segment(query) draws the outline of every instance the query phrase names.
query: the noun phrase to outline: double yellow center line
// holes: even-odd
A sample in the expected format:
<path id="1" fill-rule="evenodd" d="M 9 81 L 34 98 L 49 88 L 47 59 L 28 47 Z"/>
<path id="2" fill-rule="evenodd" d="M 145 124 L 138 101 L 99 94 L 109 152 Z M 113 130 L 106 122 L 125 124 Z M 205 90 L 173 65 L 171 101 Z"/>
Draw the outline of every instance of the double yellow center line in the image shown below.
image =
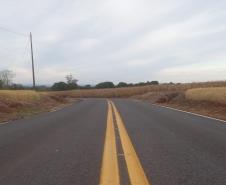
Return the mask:
<path id="1" fill-rule="evenodd" d="M 108 102 L 108 107 L 107 124 L 105 140 L 103 157 L 102 164 L 100 181 L 100 185 L 118 185 L 120 184 L 119 175 L 118 162 L 116 145 L 115 132 L 113 119 L 112 108 L 109 101 Z"/>
<path id="2" fill-rule="evenodd" d="M 99 185 L 120 185 L 120 179 L 118 163 L 118 156 L 116 143 L 115 130 L 113 116 L 113 110 L 114 110 L 117 128 L 118 128 L 123 151 L 127 167 L 130 181 L 131 185 L 147 185 L 151 184 L 149 183 L 141 164 L 132 143 L 127 132 L 122 119 L 116 107 L 112 101 L 108 101 L 108 105 L 107 126 L 105 140 L 103 157 L 101 171 L 100 181 Z"/>

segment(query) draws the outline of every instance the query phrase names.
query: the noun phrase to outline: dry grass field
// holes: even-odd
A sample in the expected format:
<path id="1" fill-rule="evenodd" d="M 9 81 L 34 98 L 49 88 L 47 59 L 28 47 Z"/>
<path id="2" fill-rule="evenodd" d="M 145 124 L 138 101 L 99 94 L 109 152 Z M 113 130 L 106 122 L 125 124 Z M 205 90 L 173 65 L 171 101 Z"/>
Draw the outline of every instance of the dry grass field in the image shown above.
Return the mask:
<path id="1" fill-rule="evenodd" d="M 134 87 L 119 88 L 107 89 L 100 89 L 80 90 L 64 91 L 60 92 L 56 92 L 54 93 L 59 94 L 76 98 L 89 98 L 93 97 L 98 98 L 110 98 L 119 97 L 117 98 L 123 97 L 125 98 L 137 95 L 142 95 L 146 93 L 153 92 L 173 92 L 177 91 L 180 92 L 184 92 L 189 89 L 197 88 L 212 87 L 226 87 L 226 81 L 221 81 L 223 82 L 213 82 L 197 83 L 193 83 L 169 85 L 170 84 L 164 85 L 165 84 L 157 85 L 142 86 Z"/>
<path id="2" fill-rule="evenodd" d="M 36 101 L 40 99 L 40 93 L 34 92 L 36 91 L 26 90 L 1 90 L 0 93 L 0 99 L 19 101 L 24 101 L 28 102 L 32 101 Z"/>
<path id="3" fill-rule="evenodd" d="M 37 92 L 30 90 L 0 90 L 0 99 L 8 99 L 20 101 L 35 101 L 40 100 L 40 98 L 47 96 L 57 96 L 64 97 L 66 96 L 76 98 L 110 98 L 119 97 L 117 98 L 124 97 L 129 97 L 137 95 L 142 95 L 146 93 L 155 92 L 173 92 L 177 91 L 180 92 L 184 92 L 187 90 L 197 88 L 223 87 L 226 87 L 226 81 L 221 81 L 223 82 L 212 82 L 198 83 L 176 84 L 168 85 L 170 84 L 164 85 L 165 84 L 157 85 L 142 86 L 132 87 L 119 88 L 105 89 L 99 89 L 77 90 L 66 91 L 44 92 Z"/>
<path id="4" fill-rule="evenodd" d="M 28 90 L 19 90 L 15 91 L 11 90 L 0 90 L 0 122 L 12 119 L 17 119 L 29 115 L 36 113 L 50 110 L 59 106 L 61 106 L 71 102 L 72 99 L 87 98 L 134 98 L 152 102 L 157 103 L 163 103 L 174 106 L 178 106 L 178 108 L 183 108 L 188 109 L 196 107 L 197 111 L 204 109 L 208 106 L 212 106 L 210 104 L 200 107 L 201 103 L 194 103 L 197 102 L 207 102 L 220 103 L 226 105 L 226 82 L 207 82 L 205 83 L 176 84 L 142 86 L 138 87 L 117 88 L 109 89 L 100 89 L 80 90 L 49 92 L 39 92 Z M 214 110 L 220 108 L 213 107 Z M 224 112 L 219 114 L 226 114 Z"/>
<path id="5" fill-rule="evenodd" d="M 4 122 L 4 121 L 16 119 L 32 115 L 40 112 L 44 112 L 60 106 L 64 106 L 65 104 L 70 103 L 67 99 L 66 97 L 60 97 L 62 96 L 55 93 L 47 92 L 39 92 L 28 90 L 0 90 L 0 122 Z"/>
<path id="6" fill-rule="evenodd" d="M 190 100 L 201 101 L 205 101 L 217 103 L 224 104 L 226 104 L 226 87 L 216 87 L 214 88 L 200 88 L 190 89 L 186 91 L 185 95 L 186 99 Z"/>

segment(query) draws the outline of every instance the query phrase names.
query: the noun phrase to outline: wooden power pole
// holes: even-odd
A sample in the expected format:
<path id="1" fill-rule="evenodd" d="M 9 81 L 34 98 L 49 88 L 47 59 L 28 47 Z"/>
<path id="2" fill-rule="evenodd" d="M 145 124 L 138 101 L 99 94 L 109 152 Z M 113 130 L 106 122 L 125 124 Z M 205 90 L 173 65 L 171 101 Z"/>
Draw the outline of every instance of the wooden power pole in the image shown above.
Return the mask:
<path id="1" fill-rule="evenodd" d="M 32 70 L 33 82 L 33 89 L 35 89 L 36 85 L 35 80 L 35 76 L 34 63 L 33 50 L 32 34 L 30 31 L 30 39 L 31 53 L 32 66 Z"/>

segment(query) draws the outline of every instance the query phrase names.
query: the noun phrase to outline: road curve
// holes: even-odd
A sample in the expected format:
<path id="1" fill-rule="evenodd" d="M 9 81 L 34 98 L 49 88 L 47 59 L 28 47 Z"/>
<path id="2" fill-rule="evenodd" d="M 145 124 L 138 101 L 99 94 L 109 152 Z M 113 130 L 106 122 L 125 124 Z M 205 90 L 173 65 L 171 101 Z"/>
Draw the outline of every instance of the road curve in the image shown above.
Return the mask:
<path id="1" fill-rule="evenodd" d="M 136 173 L 135 168 L 142 170 L 140 174 L 144 174 L 146 184 L 159 185 L 222 185 L 226 184 L 226 127 L 225 123 L 180 112 L 142 102 L 131 100 L 117 99 L 113 99 L 112 115 L 108 118 L 109 112 L 109 106 L 105 99 L 86 99 L 56 112 L 40 114 L 31 118 L 11 122 L 8 124 L 0 125 L 0 185 L 96 185 L 100 184 L 100 179 L 102 173 L 103 163 L 108 169 L 113 162 L 108 162 L 109 156 L 117 162 L 116 171 L 119 175 L 120 180 L 119 184 L 124 185 L 130 184 L 134 181 L 129 174 Z M 126 150 L 130 150 L 134 152 L 135 162 L 133 160 Z M 113 146 L 114 156 L 110 152 Z M 125 140 L 131 142 L 128 146 Z M 131 164 L 136 165 L 131 169 Z M 123 133 L 120 129 L 124 129 Z"/>

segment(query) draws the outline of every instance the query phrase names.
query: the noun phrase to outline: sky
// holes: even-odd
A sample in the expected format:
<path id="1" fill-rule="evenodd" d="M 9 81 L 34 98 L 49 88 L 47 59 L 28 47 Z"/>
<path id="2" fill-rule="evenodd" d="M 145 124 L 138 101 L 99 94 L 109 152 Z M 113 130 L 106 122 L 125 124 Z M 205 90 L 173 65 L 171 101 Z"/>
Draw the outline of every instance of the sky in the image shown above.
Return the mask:
<path id="1" fill-rule="evenodd" d="M 0 70 L 11 69 L 16 75 L 14 83 L 32 84 L 31 63 L 29 45 L 29 32 L 33 33 L 34 55 L 37 84 L 51 84 L 57 81 L 64 81 L 67 74 L 72 74 L 82 84 L 94 84 L 104 81 L 112 81 L 116 83 L 121 81 L 134 82 L 157 80 L 161 82 L 192 82 L 205 81 L 226 80 L 226 0 L 103 0 L 19 0 L 0 0 Z"/>

